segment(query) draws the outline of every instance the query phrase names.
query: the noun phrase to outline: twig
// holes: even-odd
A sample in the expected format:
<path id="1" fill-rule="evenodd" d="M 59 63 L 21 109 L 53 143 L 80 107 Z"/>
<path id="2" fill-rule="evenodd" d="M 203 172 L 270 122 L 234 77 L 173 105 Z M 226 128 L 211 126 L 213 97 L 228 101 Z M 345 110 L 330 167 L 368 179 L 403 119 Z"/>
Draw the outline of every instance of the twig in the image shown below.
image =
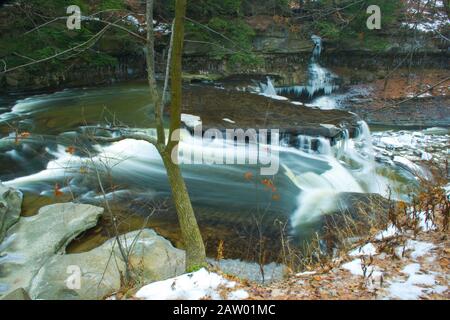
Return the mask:
<path id="1" fill-rule="evenodd" d="M 379 112 L 379 111 L 391 108 L 393 108 L 402 104 L 408 102 L 417 98 L 421 95 L 446 82 L 450 80 L 450 77 L 448 77 L 435 84 L 429 88 L 418 93 L 412 97 L 409 98 L 401 101 L 400 102 L 389 105 L 376 110 L 370 111 L 367 113 Z"/>

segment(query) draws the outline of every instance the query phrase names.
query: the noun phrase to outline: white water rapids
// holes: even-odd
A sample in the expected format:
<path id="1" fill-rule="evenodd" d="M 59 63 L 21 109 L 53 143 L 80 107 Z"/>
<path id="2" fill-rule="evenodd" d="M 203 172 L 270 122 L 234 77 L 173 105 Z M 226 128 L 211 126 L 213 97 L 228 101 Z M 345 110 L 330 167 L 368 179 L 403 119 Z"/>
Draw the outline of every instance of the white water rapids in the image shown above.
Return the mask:
<path id="1" fill-rule="evenodd" d="M 297 189 L 296 207 L 291 217 L 291 223 L 294 228 L 317 219 L 322 215 L 338 210 L 336 198 L 341 192 L 361 193 L 366 192 L 387 195 L 387 180 L 376 173 L 376 164 L 374 160 L 370 132 L 366 124 L 361 121 L 359 137 L 352 139 L 346 138 L 331 148 L 329 140 L 324 138 L 299 137 L 300 144 L 299 148 L 280 146 L 276 148 L 279 153 L 281 167 L 276 179 L 288 178 Z M 96 174 L 96 168 L 101 171 L 108 167 L 116 180 L 147 184 L 156 192 L 161 188 L 165 189 L 165 170 L 154 146 L 146 142 L 133 140 L 125 140 L 104 146 L 93 146 L 96 151 L 92 158 L 88 158 L 70 154 L 61 145 L 55 150 L 47 150 L 55 159 L 48 162 L 46 169 L 37 173 L 7 181 L 6 185 L 34 191 L 40 190 L 41 194 L 52 194 L 54 182 L 67 181 L 67 185 L 62 187 L 61 191 L 80 193 L 87 197 L 96 196 L 84 182 Z M 194 198 L 209 198 L 211 202 L 222 202 L 225 194 L 236 201 L 246 201 L 246 197 L 251 196 L 252 187 L 241 177 L 253 167 L 251 165 L 215 165 L 214 160 L 225 155 L 229 152 L 236 152 L 234 145 L 215 140 L 203 145 L 185 131 L 180 146 L 181 155 L 201 150 L 204 156 L 202 165 L 183 165 L 184 176 L 188 183 L 195 184 L 197 189 L 194 194 Z M 311 139 L 318 139 L 317 148 L 313 150 Z M 247 148 L 244 144 L 236 148 Z"/>

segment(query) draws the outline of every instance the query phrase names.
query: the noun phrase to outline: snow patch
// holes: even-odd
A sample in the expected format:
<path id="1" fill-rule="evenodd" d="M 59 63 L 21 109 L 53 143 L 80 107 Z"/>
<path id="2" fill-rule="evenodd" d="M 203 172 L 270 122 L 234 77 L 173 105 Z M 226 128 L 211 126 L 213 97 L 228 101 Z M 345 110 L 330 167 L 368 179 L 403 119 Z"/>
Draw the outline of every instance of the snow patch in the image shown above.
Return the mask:
<path id="1" fill-rule="evenodd" d="M 370 277 L 373 279 L 380 279 L 383 274 L 383 272 L 378 267 L 374 266 L 367 266 L 366 272 L 364 273 L 362 261 L 361 259 L 356 259 L 352 261 L 341 266 L 343 268 L 351 272 L 353 275 Z"/>
<path id="2" fill-rule="evenodd" d="M 369 243 L 364 246 L 351 251 L 349 254 L 349 255 L 353 257 L 366 256 L 372 256 L 377 255 L 377 248 L 371 243 Z"/>
<path id="3" fill-rule="evenodd" d="M 261 95 L 272 99 L 281 101 L 285 101 L 290 100 L 286 97 L 277 95 L 274 95 L 262 93 Z"/>
<path id="4" fill-rule="evenodd" d="M 412 259 L 416 259 L 425 255 L 430 252 L 430 251 L 436 247 L 434 244 L 430 243 L 412 240 L 408 240 L 405 244 L 404 246 L 400 246 L 395 248 L 395 253 L 397 257 L 402 258 L 403 254 L 403 252 L 406 252 L 411 251 L 410 255 Z"/>
<path id="5" fill-rule="evenodd" d="M 235 282 L 227 280 L 218 274 L 210 272 L 203 268 L 197 272 L 181 275 L 181 276 L 158 282 L 152 283 L 142 288 L 137 292 L 136 297 L 147 300 L 198 300 L 206 298 L 209 298 L 220 301 L 221 297 L 218 291 L 221 288 L 233 288 L 237 285 Z M 235 299 L 244 299 L 249 297 L 241 298 L 245 296 L 243 290 L 238 290 L 231 293 L 229 296 Z"/>
<path id="6" fill-rule="evenodd" d="M 380 241 L 394 237 L 400 233 L 400 232 L 398 229 L 398 228 L 391 224 L 392 225 L 389 225 L 387 229 L 383 231 L 376 235 L 375 239 L 379 241 Z"/>
<path id="7" fill-rule="evenodd" d="M 390 298 L 400 299 L 405 300 L 415 300 L 419 299 L 423 295 L 429 293 L 436 293 L 441 294 L 445 292 L 448 288 L 444 286 L 440 286 L 436 285 L 436 281 L 434 275 L 425 274 L 421 273 L 421 265 L 417 263 L 412 264 L 408 265 L 401 271 L 408 276 L 408 280 L 404 281 L 398 279 L 395 281 L 390 282 L 390 285 L 388 289 L 388 293 Z M 423 286 L 428 287 L 428 288 L 420 287 Z"/>
<path id="8" fill-rule="evenodd" d="M 235 121 L 232 120 L 228 118 L 225 118 L 223 119 L 222 120 L 229 123 L 235 124 Z"/>
<path id="9" fill-rule="evenodd" d="M 181 121 L 185 123 L 188 127 L 194 128 L 195 127 L 202 124 L 201 120 L 202 119 L 198 116 L 187 114 L 182 113 L 181 116 Z"/>
<path id="10" fill-rule="evenodd" d="M 228 300 L 244 300 L 249 298 L 249 296 L 248 292 L 242 289 L 231 292 L 228 296 Z"/>

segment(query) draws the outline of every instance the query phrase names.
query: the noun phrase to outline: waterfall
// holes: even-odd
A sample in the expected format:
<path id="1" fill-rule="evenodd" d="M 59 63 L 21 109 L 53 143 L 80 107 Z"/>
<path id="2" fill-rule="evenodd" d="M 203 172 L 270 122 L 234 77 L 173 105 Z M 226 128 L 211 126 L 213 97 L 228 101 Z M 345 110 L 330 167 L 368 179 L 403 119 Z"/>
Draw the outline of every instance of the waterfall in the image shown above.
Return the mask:
<path id="1" fill-rule="evenodd" d="M 267 84 L 261 83 L 260 84 L 261 94 L 267 97 L 278 100 L 289 100 L 286 97 L 278 95 L 274 85 L 270 77 L 267 77 Z"/>
<path id="2" fill-rule="evenodd" d="M 311 38 L 315 46 L 314 47 L 313 52 L 312 59 L 317 60 L 320 56 L 322 49 L 322 40 L 319 36 L 313 35 Z"/>
<path id="3" fill-rule="evenodd" d="M 324 68 L 317 63 L 312 61 L 308 68 L 308 75 L 309 77 L 307 85 L 305 89 L 309 96 L 311 98 L 317 94 L 323 92 L 323 94 L 328 95 L 334 91 L 339 88 L 335 83 L 337 77 L 331 72 L 325 68 Z"/>
<path id="4" fill-rule="evenodd" d="M 262 90 L 264 95 L 270 96 L 274 96 L 278 94 L 277 93 L 272 81 L 270 77 L 267 77 L 267 85 L 263 84 L 263 83 L 261 84 Z"/>
<path id="5" fill-rule="evenodd" d="M 305 98 L 310 99 L 318 95 L 328 95 L 339 88 L 337 84 L 338 77 L 333 73 L 319 64 L 319 60 L 322 50 L 322 39 L 318 36 L 314 35 L 310 38 L 314 42 L 314 47 L 308 68 L 308 80 L 306 86 L 290 86 L 277 89 L 277 93 L 281 95 L 291 95 L 298 98 L 305 96 Z"/>
<path id="6" fill-rule="evenodd" d="M 315 137 L 303 135 L 299 135 L 297 138 L 298 142 L 297 147 L 304 152 L 310 154 L 315 154 L 313 153 L 325 155 L 331 154 L 332 151 L 330 141 L 329 139 L 322 137 Z"/>
<path id="7" fill-rule="evenodd" d="M 321 215 L 331 213 L 341 209 L 342 204 L 338 200 L 337 196 L 341 193 L 376 193 L 387 196 L 387 180 L 377 174 L 371 135 L 368 125 L 360 120 L 356 138 L 350 138 L 348 130 L 343 130 L 342 139 L 332 148 L 326 138 L 300 137 L 299 152 L 308 154 L 307 156 L 318 162 L 326 162 L 329 168 L 323 172 L 316 172 L 312 169 L 305 170 L 294 166 L 289 167 L 283 164 L 286 176 L 301 190 L 297 200 L 298 206 L 291 219 L 291 223 L 293 227 L 316 221 Z M 316 148 L 317 152 L 310 152 Z"/>

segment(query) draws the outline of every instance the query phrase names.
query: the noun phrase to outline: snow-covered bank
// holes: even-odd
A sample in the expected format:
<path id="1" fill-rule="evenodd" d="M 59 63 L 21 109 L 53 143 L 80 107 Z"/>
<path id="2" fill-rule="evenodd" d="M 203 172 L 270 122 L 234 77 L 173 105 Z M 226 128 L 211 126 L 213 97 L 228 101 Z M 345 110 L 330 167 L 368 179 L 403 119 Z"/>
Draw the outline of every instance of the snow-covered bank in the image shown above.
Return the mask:
<path id="1" fill-rule="evenodd" d="M 226 279 L 222 276 L 216 273 L 210 272 L 203 268 L 196 272 L 183 275 L 163 281 L 152 283 L 140 289 L 136 294 L 136 298 L 147 300 L 198 300 L 207 299 L 220 300 L 224 299 L 233 300 L 239 300 L 246 299 L 250 296 L 245 290 L 237 288 L 237 283 Z"/>

